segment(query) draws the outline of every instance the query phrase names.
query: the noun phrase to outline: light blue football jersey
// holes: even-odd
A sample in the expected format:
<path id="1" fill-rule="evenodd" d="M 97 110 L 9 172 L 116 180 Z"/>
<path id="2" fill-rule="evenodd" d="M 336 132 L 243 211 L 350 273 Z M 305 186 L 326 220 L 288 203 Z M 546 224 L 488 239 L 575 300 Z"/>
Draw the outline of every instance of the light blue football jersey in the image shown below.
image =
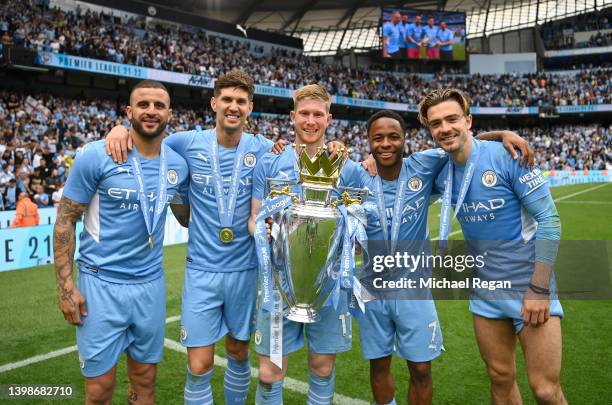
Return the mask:
<path id="1" fill-rule="evenodd" d="M 188 165 L 190 173 L 189 198 L 191 209 L 187 261 L 187 266 L 193 269 L 212 272 L 227 272 L 249 270 L 256 270 L 258 265 L 253 239 L 248 232 L 248 219 L 250 215 L 250 203 L 253 187 L 253 171 L 260 158 L 274 145 L 271 141 L 261 136 L 243 133 L 246 142 L 240 177 L 232 227 L 234 238 L 232 242 L 225 244 L 220 239 L 221 222 L 218 210 L 212 173 L 211 149 L 213 137 L 217 135 L 214 129 L 202 131 L 191 131 L 175 133 L 166 139 L 166 144 L 180 155 L 184 157 Z M 225 194 L 227 198 L 237 148 L 225 148 L 219 145 L 219 164 Z"/>
<path id="2" fill-rule="evenodd" d="M 178 195 L 183 199 L 187 199 L 189 173 L 186 162 L 175 152 L 166 147 L 166 203 L 153 232 L 153 250 L 151 251 L 148 242 L 148 233 L 138 198 L 139 185 L 131 159 L 138 156 L 135 149 L 128 154 L 128 161 L 123 164 L 117 164 L 106 154 L 103 140 L 87 144 L 77 155 L 65 187 L 63 196 L 76 202 L 89 205 L 84 217 L 84 230 L 81 235 L 78 262 L 94 269 L 93 274 L 106 281 L 125 283 L 144 282 L 162 276 L 162 251 L 167 205 Z M 151 223 L 157 200 L 160 158 L 147 159 L 140 157 L 142 176 L 148 198 Z"/>
<path id="3" fill-rule="evenodd" d="M 401 215 L 402 219 L 399 230 L 398 240 L 428 240 L 427 218 L 429 203 L 436 184 L 436 178 L 448 162 L 448 155 L 440 149 L 431 149 L 421 152 L 417 152 L 403 159 L 404 170 L 407 178 L 407 182 L 404 196 L 404 205 Z M 367 171 L 362 170 L 354 172 L 354 176 L 342 178 L 342 184 L 351 187 L 368 188 L 370 193 L 369 201 L 376 206 L 376 178 L 369 175 Z M 391 227 L 398 183 L 398 179 L 391 181 L 382 180 L 384 199 L 387 219 L 388 235 L 391 235 Z M 373 210 L 367 210 L 368 218 L 368 224 L 366 230 L 369 240 L 384 240 L 378 209 Z"/>
<path id="4" fill-rule="evenodd" d="M 480 276 L 495 280 L 514 280 L 513 286 L 527 283 L 530 275 L 533 271 L 534 247 L 516 241 L 533 241 L 537 227 L 537 222 L 522 206 L 547 196 L 550 192 L 547 180 L 538 168 L 520 167 L 519 162 L 511 157 L 500 142 L 479 141 L 473 138 L 471 155 L 477 154 L 477 160 L 473 176 L 464 199 L 457 213 L 457 218 L 460 223 L 466 240 L 472 241 L 469 245 L 478 252 L 487 249 L 486 272 L 475 272 Z M 465 167 L 454 164 L 452 204 L 455 208 L 460 190 Z M 444 190 L 443 179 L 447 176 L 441 175 L 438 187 Z M 486 241 L 499 241 L 494 244 Z"/>

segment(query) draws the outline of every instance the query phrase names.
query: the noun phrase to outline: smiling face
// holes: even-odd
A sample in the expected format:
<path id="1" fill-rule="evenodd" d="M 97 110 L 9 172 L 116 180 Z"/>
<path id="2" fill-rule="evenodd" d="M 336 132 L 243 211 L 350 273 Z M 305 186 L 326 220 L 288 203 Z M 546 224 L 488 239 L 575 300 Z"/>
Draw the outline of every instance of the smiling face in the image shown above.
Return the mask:
<path id="1" fill-rule="evenodd" d="M 154 138 L 162 134 L 165 129 L 171 114 L 169 94 L 165 90 L 157 88 L 144 88 L 136 88 L 132 93 L 130 99 L 130 105 L 126 108 L 127 115 L 131 122 L 133 129 L 140 135 L 147 138 Z"/>
<path id="2" fill-rule="evenodd" d="M 378 165 L 385 167 L 390 167 L 395 165 L 402 161 L 404 142 L 404 132 L 399 122 L 395 119 L 388 117 L 381 117 L 372 122 L 368 133 L 368 137 L 372 154 Z"/>
<path id="3" fill-rule="evenodd" d="M 219 94 L 211 99 L 211 106 L 216 115 L 216 125 L 227 132 L 242 132 L 247 118 L 253 110 L 253 104 L 249 99 L 249 95 L 247 91 L 238 87 L 227 87 L 220 89 Z"/>
<path id="4" fill-rule="evenodd" d="M 295 111 L 291 111 L 290 115 L 293 122 L 296 133 L 296 139 L 297 143 L 301 143 L 309 145 L 322 143 L 324 138 L 327 126 L 331 123 L 332 115 L 327 110 L 326 103 L 322 100 L 311 98 L 306 98 L 296 102 Z"/>
<path id="5" fill-rule="evenodd" d="M 427 113 L 428 126 L 434 140 L 442 149 L 451 154 L 458 152 L 465 146 L 472 123 L 472 116 L 465 114 L 457 101 L 453 100 L 448 100 L 432 106 L 428 108 Z"/>

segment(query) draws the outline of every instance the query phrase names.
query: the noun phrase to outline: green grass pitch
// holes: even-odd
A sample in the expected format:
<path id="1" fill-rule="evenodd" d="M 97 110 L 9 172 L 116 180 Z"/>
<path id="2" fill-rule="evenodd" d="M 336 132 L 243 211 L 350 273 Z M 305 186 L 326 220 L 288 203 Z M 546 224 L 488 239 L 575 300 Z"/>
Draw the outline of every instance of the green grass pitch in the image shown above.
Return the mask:
<path id="1" fill-rule="evenodd" d="M 0 370 L 6 365 L 75 345 L 74 328 L 66 324 L 57 308 L 53 266 L 44 266 L 25 270 L 0 273 L 0 317 L 2 324 L 0 331 Z M 562 302 L 565 312 L 563 324 L 563 363 L 562 384 L 569 403 L 590 404 L 606 402 L 610 392 L 608 372 L 612 354 L 610 339 L 612 332 L 612 301 L 566 301 Z M 472 330 L 472 320 L 465 301 L 438 301 L 437 305 L 447 351 L 433 362 L 434 404 L 484 404 L 489 402 L 488 383 L 484 366 L 479 356 Z M 612 240 L 612 184 L 605 185 L 589 184 L 552 189 L 563 224 L 563 239 L 579 239 Z M 20 404 L 62 403 L 83 403 L 84 389 L 76 352 L 72 352 L 0 373 L 0 384 L 73 384 L 77 394 L 75 400 L 54 401 L 28 400 L 0 402 Z M 353 350 L 338 356 L 336 371 L 337 393 L 352 398 L 371 402 L 367 362 L 361 358 L 358 330 L 353 323 Z M 186 364 L 186 354 L 166 348 L 164 361 L 159 365 L 157 395 L 158 404 L 181 404 Z M 184 245 L 165 248 L 164 264 L 167 274 L 167 317 L 179 315 L 185 251 Z M 303 350 L 291 356 L 288 377 L 307 384 L 306 352 Z M 406 403 L 407 368 L 398 357 L 393 364 L 398 403 Z M 120 359 L 114 403 L 127 403 L 127 379 L 124 359 Z M 534 403 L 528 387 L 520 348 L 517 355 L 520 388 L 526 404 Z M 216 367 L 213 383 L 215 403 L 223 403 L 223 368 Z M 294 390 L 284 389 L 285 404 L 304 404 L 306 396 Z M 430 234 L 438 235 L 439 205 L 433 205 L 430 214 Z M 167 338 L 178 342 L 179 322 L 174 320 L 167 325 Z M 254 403 L 255 384 L 253 379 L 248 402 Z M 224 357 L 223 345 L 217 345 L 217 355 Z M 257 367 L 257 356 L 252 353 L 252 366 Z M 454 238 L 461 238 L 460 232 L 453 234 Z M 453 230 L 460 229 L 455 222 Z"/>

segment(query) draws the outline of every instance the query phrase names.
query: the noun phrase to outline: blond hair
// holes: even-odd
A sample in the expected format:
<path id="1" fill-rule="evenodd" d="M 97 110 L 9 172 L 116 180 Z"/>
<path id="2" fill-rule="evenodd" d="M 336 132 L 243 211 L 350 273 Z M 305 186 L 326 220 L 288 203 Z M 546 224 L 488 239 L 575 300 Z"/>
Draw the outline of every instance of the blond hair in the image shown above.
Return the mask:
<path id="1" fill-rule="evenodd" d="M 329 113 L 331 105 L 331 96 L 324 87 L 318 84 L 310 84 L 302 87 L 294 91 L 293 96 L 294 106 L 294 110 L 295 110 L 299 102 L 306 99 L 312 99 L 321 101 L 325 103 L 326 108 L 326 112 Z"/>
<path id="2" fill-rule="evenodd" d="M 218 97 L 222 89 L 227 88 L 240 88 L 248 93 L 249 102 L 253 100 L 253 96 L 255 89 L 253 78 L 248 74 L 242 71 L 236 69 L 219 76 L 215 81 L 214 86 L 214 96 Z"/>
<path id="3" fill-rule="evenodd" d="M 456 101 L 460 106 L 463 112 L 467 116 L 471 115 L 469 111 L 471 101 L 469 97 L 460 90 L 455 88 L 446 88 L 442 89 L 438 89 L 431 92 L 424 97 L 419 104 L 418 120 L 423 126 L 428 127 L 429 123 L 427 117 L 427 113 L 429 108 L 446 101 Z"/>

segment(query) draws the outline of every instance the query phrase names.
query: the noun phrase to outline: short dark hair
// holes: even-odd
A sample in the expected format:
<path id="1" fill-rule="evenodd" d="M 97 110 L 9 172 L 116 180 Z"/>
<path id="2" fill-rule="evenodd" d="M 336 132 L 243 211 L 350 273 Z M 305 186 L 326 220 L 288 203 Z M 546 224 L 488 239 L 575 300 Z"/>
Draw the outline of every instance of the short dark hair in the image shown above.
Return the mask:
<path id="1" fill-rule="evenodd" d="M 131 100 L 132 95 L 135 90 L 142 88 L 151 88 L 160 89 L 166 92 L 170 99 L 170 93 L 166 86 L 160 82 L 154 80 L 150 80 L 146 79 L 148 80 L 143 80 L 139 82 L 135 85 L 132 88 L 130 92 L 129 100 Z"/>
<path id="2" fill-rule="evenodd" d="M 429 108 L 446 101 L 456 101 L 461 108 L 465 116 L 470 116 L 470 107 L 471 99 L 462 91 L 455 88 L 440 88 L 432 91 L 423 98 L 419 104 L 418 120 L 424 127 L 428 127 L 429 125 L 427 114 Z"/>
<path id="3" fill-rule="evenodd" d="M 380 110 L 375 113 L 371 116 L 369 118 L 366 124 L 367 132 L 369 136 L 370 129 L 373 123 L 377 120 L 381 118 L 389 118 L 398 121 L 402 130 L 402 135 L 405 135 L 406 131 L 406 125 L 404 120 L 402 116 L 398 113 L 394 111 L 390 110 Z"/>
<path id="4" fill-rule="evenodd" d="M 235 69 L 231 71 L 221 75 L 215 80 L 214 87 L 214 96 L 218 97 L 222 89 L 227 88 L 238 88 L 247 92 L 248 94 L 249 101 L 252 101 L 255 89 L 253 78 L 248 74 L 240 70 Z"/>

